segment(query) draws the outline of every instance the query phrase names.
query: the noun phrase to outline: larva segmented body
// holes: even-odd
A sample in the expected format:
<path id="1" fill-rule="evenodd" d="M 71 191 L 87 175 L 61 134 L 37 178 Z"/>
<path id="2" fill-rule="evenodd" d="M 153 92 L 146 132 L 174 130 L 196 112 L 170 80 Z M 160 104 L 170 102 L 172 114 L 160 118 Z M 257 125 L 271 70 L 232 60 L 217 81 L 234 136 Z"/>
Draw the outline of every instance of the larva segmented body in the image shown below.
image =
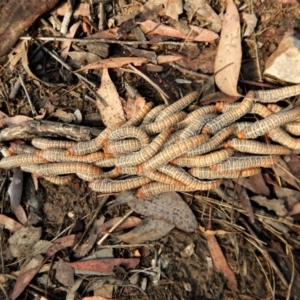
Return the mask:
<path id="1" fill-rule="evenodd" d="M 190 157 L 178 157 L 173 160 L 172 163 L 179 166 L 186 167 L 203 167 L 218 163 L 223 161 L 228 158 L 234 154 L 234 150 L 232 149 L 222 149 L 224 150 L 215 151 L 215 152 L 200 156 Z"/>
<path id="2" fill-rule="evenodd" d="M 26 169 L 26 165 L 24 166 L 25 168 L 23 169 L 23 164 L 21 167 L 22 170 L 26 171 L 31 170 L 30 172 L 32 173 L 36 173 L 41 176 L 54 175 L 68 174 L 77 173 L 100 174 L 103 173 L 101 169 L 91 164 L 83 163 L 76 163 L 70 162 L 68 163 L 50 163 L 37 165 L 33 165 L 36 167 L 32 167 L 32 165 L 29 165 Z"/>
<path id="3" fill-rule="evenodd" d="M 8 150 L 12 153 L 15 154 L 36 154 L 41 150 L 29 145 L 21 144 L 11 143 L 11 144 Z"/>
<path id="4" fill-rule="evenodd" d="M 147 124 L 153 122 L 154 120 L 160 112 L 166 108 L 167 106 L 163 104 L 164 105 L 160 105 L 155 107 L 147 114 L 142 122 L 142 124 Z"/>
<path id="5" fill-rule="evenodd" d="M 180 131 L 177 131 L 171 134 L 162 147 L 162 149 L 164 149 L 169 146 L 176 143 L 178 139 L 180 134 L 181 134 L 182 130 L 178 130 Z"/>
<path id="6" fill-rule="evenodd" d="M 118 166 L 133 166 L 145 162 L 154 156 L 160 149 L 166 140 L 169 136 L 172 130 L 172 128 L 168 128 L 162 132 L 147 146 L 138 152 L 126 155 L 124 155 L 120 157 L 115 159 L 115 165 Z"/>
<path id="7" fill-rule="evenodd" d="M 239 171 L 217 171 L 211 170 L 208 168 L 191 168 L 189 171 L 190 174 L 200 179 L 208 179 L 229 178 L 237 178 L 248 177 L 252 176 L 261 172 L 260 168 L 250 168 Z"/>
<path id="8" fill-rule="evenodd" d="M 137 168 L 134 166 L 124 167 L 119 166 L 117 167 L 116 168 L 120 174 L 136 175 L 138 174 L 137 172 Z"/>
<path id="9" fill-rule="evenodd" d="M 177 180 L 176 179 L 165 174 L 157 171 L 151 170 L 149 170 L 145 175 L 154 181 L 155 181 L 167 184 L 174 185 L 178 185 L 183 184 Z"/>
<path id="10" fill-rule="evenodd" d="M 231 171 L 238 171 L 250 168 L 264 167 L 266 168 L 270 167 L 274 164 L 279 160 L 279 156 L 261 156 L 239 157 L 232 157 L 227 159 L 227 160 L 215 165 L 210 166 L 210 169 L 215 170 L 222 172 Z"/>
<path id="11" fill-rule="evenodd" d="M 134 152 L 140 150 L 141 148 L 141 143 L 136 139 L 127 139 L 129 140 L 112 141 L 108 141 L 106 145 L 104 147 L 104 152 L 110 155 L 118 154 L 122 154 L 130 152 Z"/>
<path id="12" fill-rule="evenodd" d="M 188 115 L 184 120 L 180 122 L 176 125 L 175 126 L 176 129 L 182 129 L 191 124 L 196 120 L 201 117 L 208 114 L 212 114 L 217 113 L 217 111 L 215 105 L 208 105 L 210 106 L 201 107 L 190 113 Z"/>
<path id="13" fill-rule="evenodd" d="M 149 144 L 150 142 L 149 136 L 146 133 L 146 132 L 139 128 L 127 126 L 125 127 L 118 128 L 111 132 L 108 137 L 109 140 L 118 140 L 128 138 L 134 138 L 139 140 L 141 144 L 142 149 L 143 148 Z"/>
<path id="14" fill-rule="evenodd" d="M 140 188 L 137 192 L 136 196 L 139 198 L 143 198 L 151 196 L 157 194 L 165 192 L 174 191 L 191 191 L 196 190 L 184 185 L 168 185 L 163 183 L 157 182 L 153 182 L 148 184 L 147 184 Z M 198 184 L 197 190 L 206 190 L 213 189 L 217 187 L 221 184 L 222 180 L 215 180 L 217 181 L 212 181 L 202 182 Z"/>
<path id="15" fill-rule="evenodd" d="M 178 156 L 182 155 L 183 154 L 187 151 L 193 148 L 202 143 L 207 139 L 206 135 L 198 135 L 186 140 L 181 142 L 174 145 L 171 145 L 167 147 L 160 152 L 154 157 L 152 158 L 148 161 L 141 165 L 141 169 L 143 170 L 152 169 L 156 169 L 162 165 L 166 164 L 167 163 Z"/>
<path id="16" fill-rule="evenodd" d="M 299 136 L 300 134 L 300 122 L 298 121 L 294 121 L 296 122 L 291 122 L 284 125 L 283 128 L 288 132 L 294 135 Z"/>
<path id="17" fill-rule="evenodd" d="M 198 97 L 199 93 L 194 91 L 188 94 L 174 103 L 170 105 L 162 111 L 160 112 L 155 121 L 160 121 L 167 117 L 168 117 L 181 110 L 187 106 L 192 102 Z"/>
<path id="18" fill-rule="evenodd" d="M 97 166 L 102 168 L 105 167 L 114 167 L 115 165 L 115 158 L 103 158 L 105 159 L 101 159 L 93 162 L 93 164 Z"/>
<path id="19" fill-rule="evenodd" d="M 150 178 L 144 177 L 135 177 L 137 178 L 133 178 L 122 180 L 116 180 L 112 181 L 108 180 L 99 180 L 93 181 L 89 183 L 89 186 L 93 191 L 105 193 L 111 193 L 124 191 L 134 189 L 141 186 L 146 184 L 152 181 Z"/>
<path id="20" fill-rule="evenodd" d="M 255 122 L 252 126 L 245 129 L 237 134 L 238 137 L 242 139 L 249 138 L 253 139 L 257 137 L 265 134 L 271 130 L 276 128 L 290 121 L 292 121 L 298 118 L 300 113 L 300 107 L 299 107 L 289 111 L 283 111 L 276 114 L 270 116 L 262 120 Z"/>
<path id="21" fill-rule="evenodd" d="M 170 116 L 166 117 L 162 120 L 147 124 L 143 125 L 141 125 L 141 128 L 147 132 L 145 133 L 152 135 L 160 132 L 167 128 L 168 128 L 181 121 L 186 117 L 186 113 L 184 112 L 178 112 Z"/>
<path id="22" fill-rule="evenodd" d="M 249 91 L 243 100 L 238 106 L 233 108 L 227 112 L 219 116 L 206 124 L 205 125 L 202 130 L 202 133 L 207 134 L 214 134 L 223 128 L 229 125 L 235 121 L 240 118 L 251 110 L 253 103 L 253 91 Z"/>
<path id="23" fill-rule="evenodd" d="M 19 155 L 15 155 L 2 158 L 0 162 L 0 168 L 7 169 L 8 169 L 21 166 L 23 165 L 32 164 L 38 164 L 45 163 L 48 161 L 44 159 L 35 155 L 36 154 L 21 154 Z"/>
<path id="24" fill-rule="evenodd" d="M 184 129 L 182 131 L 179 137 L 180 140 L 184 140 L 189 138 L 199 133 L 204 125 L 209 121 L 215 118 L 216 118 L 217 115 L 215 114 L 209 114 L 202 116 L 197 119 L 196 119 L 191 123 Z"/>
<path id="25" fill-rule="evenodd" d="M 71 182 L 74 177 L 73 173 L 65 176 L 43 176 L 43 178 L 52 183 L 58 185 L 64 185 L 70 182 Z"/>
<path id="26" fill-rule="evenodd" d="M 291 154 L 291 150 L 288 148 L 284 146 L 267 144 L 256 141 L 248 140 L 242 140 L 235 138 L 229 141 L 227 141 L 224 145 L 224 147 L 230 147 L 240 152 L 245 152 L 254 154 L 277 155 L 286 155 Z"/>
<path id="27" fill-rule="evenodd" d="M 76 145 L 77 143 L 78 142 L 71 141 L 53 140 L 45 138 L 33 138 L 31 142 L 31 144 L 35 147 L 39 149 L 46 149 L 55 148 L 64 149 L 68 149 Z"/>
<path id="28" fill-rule="evenodd" d="M 280 128 L 276 128 L 268 133 L 269 138 L 270 138 L 274 141 L 279 143 L 282 144 L 282 145 L 294 150 L 300 150 L 300 139 L 297 139 L 290 136 L 290 135 Z"/>
<path id="29" fill-rule="evenodd" d="M 212 151 L 217 149 L 226 139 L 236 132 L 236 124 L 233 124 L 221 130 L 211 138 L 207 141 L 191 150 L 190 150 L 183 154 L 185 154 L 185 156 L 194 156 L 204 154 Z"/>
<path id="30" fill-rule="evenodd" d="M 153 102 L 148 102 L 136 113 L 134 117 L 127 121 L 124 126 L 136 126 L 140 123 L 141 123 L 144 118 L 152 108 L 154 104 Z"/>
<path id="31" fill-rule="evenodd" d="M 78 177 L 83 180 L 86 181 L 91 181 L 99 179 L 102 179 L 103 178 L 103 174 L 99 174 L 83 173 L 76 173 L 77 177 Z"/>
<path id="32" fill-rule="evenodd" d="M 255 91 L 254 94 L 256 101 L 264 103 L 272 103 L 277 102 L 283 99 L 298 95 L 300 94 L 300 84 L 299 84 L 291 86 L 265 91 Z"/>
<path id="33" fill-rule="evenodd" d="M 98 160 L 105 157 L 103 152 L 96 152 L 85 155 L 69 155 L 67 154 L 67 150 L 59 149 L 48 149 L 46 150 L 42 150 L 39 152 L 39 156 L 47 160 L 47 161 L 56 162 L 68 162 L 66 161 L 75 162 L 85 162 L 90 163 Z"/>
<path id="34" fill-rule="evenodd" d="M 9 150 L 7 147 L 3 146 L 2 146 L 0 151 L 3 157 L 8 157 L 14 155 L 15 153 Z"/>
<path id="35" fill-rule="evenodd" d="M 118 128 L 124 124 L 124 122 L 121 122 L 117 124 L 103 130 L 95 139 L 88 141 L 76 143 L 76 145 L 70 148 L 68 148 L 68 154 L 71 155 L 83 155 L 88 154 L 99 151 L 103 146 L 105 141 L 108 137 L 112 131 Z"/>

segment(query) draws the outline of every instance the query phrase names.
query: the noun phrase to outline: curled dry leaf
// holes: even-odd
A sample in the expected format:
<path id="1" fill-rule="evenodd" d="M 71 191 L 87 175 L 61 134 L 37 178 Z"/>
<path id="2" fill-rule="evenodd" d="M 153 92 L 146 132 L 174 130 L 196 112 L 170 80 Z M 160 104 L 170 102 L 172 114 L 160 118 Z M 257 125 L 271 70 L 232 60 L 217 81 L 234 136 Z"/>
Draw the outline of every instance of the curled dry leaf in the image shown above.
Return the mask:
<path id="1" fill-rule="evenodd" d="M 13 171 L 13 176 L 12 180 L 8 189 L 8 193 L 10 197 L 10 203 L 12 207 L 16 207 L 20 204 L 21 200 L 22 193 L 23 187 L 23 171 L 19 168 L 14 168 Z"/>
<path id="2" fill-rule="evenodd" d="M 13 219 L 6 216 L 2 214 L 0 214 L 0 224 L 3 225 L 4 225 L 5 229 L 7 229 L 11 231 L 15 231 L 19 230 L 22 226 L 23 225 L 19 223 L 14 220 Z"/>
<path id="3" fill-rule="evenodd" d="M 143 32 L 144 32 L 148 35 L 157 35 L 170 37 L 174 38 L 178 38 L 190 41 L 207 42 L 212 42 L 219 37 L 218 36 L 218 35 L 212 31 L 206 29 L 191 25 L 189 26 L 191 30 L 191 31 L 196 33 L 195 36 L 192 34 L 188 36 L 184 35 L 183 35 L 176 29 L 172 27 L 164 25 L 162 25 L 150 20 L 146 20 L 148 21 L 141 22 L 139 23 Z"/>
<path id="4" fill-rule="evenodd" d="M 144 215 L 162 219 L 169 222 L 173 224 L 178 228 L 186 232 L 193 232 L 197 227 L 197 221 L 194 215 L 189 207 L 183 199 L 175 192 L 166 192 L 166 193 L 155 195 L 143 200 L 133 200 L 127 204 L 136 212 Z"/>
<path id="5" fill-rule="evenodd" d="M 93 69 L 118 68 L 128 64 L 132 64 L 136 66 L 140 66 L 143 64 L 148 62 L 149 61 L 145 58 L 139 57 L 116 57 L 112 58 L 104 59 L 101 60 L 87 65 L 76 71 L 88 70 Z"/>
<path id="6" fill-rule="evenodd" d="M 241 65 L 242 51 L 241 47 L 240 26 L 240 20 L 238 11 L 235 4 L 234 4 L 233 0 L 228 0 L 227 3 L 226 13 L 224 16 L 223 25 L 215 63 L 215 81 L 220 90 L 226 94 L 232 96 L 237 96 L 241 95 L 237 92 L 237 83 Z"/>
<path id="7" fill-rule="evenodd" d="M 103 69 L 103 72 L 101 81 L 101 85 L 97 92 L 102 99 L 104 99 L 108 106 L 106 106 L 98 99 L 96 100 L 96 104 L 98 108 L 102 118 L 103 122 L 107 127 L 111 127 L 111 126 L 123 121 L 126 121 L 125 115 L 123 109 L 120 99 L 119 95 L 112 81 L 109 76 L 108 69 Z"/>

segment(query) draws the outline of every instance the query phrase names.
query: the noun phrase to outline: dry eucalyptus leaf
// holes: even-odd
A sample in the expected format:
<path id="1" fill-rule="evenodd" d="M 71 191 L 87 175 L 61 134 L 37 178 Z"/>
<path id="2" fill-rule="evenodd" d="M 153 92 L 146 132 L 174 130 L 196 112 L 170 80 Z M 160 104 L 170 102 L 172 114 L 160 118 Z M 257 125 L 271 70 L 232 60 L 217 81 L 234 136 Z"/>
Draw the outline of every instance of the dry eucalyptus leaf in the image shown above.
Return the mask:
<path id="1" fill-rule="evenodd" d="M 13 169 L 13 177 L 8 189 L 8 193 L 10 197 L 10 203 L 12 207 L 16 207 L 20 204 L 21 200 L 22 193 L 23 187 L 23 172 L 19 167 Z"/>
<path id="2" fill-rule="evenodd" d="M 148 241 L 153 241 L 158 239 L 168 234 L 175 226 L 171 224 L 170 223 L 160 219 L 156 219 L 146 218 L 136 227 L 132 230 L 127 233 L 117 236 L 116 236 L 118 239 L 130 244 L 140 244 L 144 243 Z"/>
<path id="3" fill-rule="evenodd" d="M 70 123 L 76 121 L 76 118 L 73 113 L 68 113 L 64 111 L 61 109 L 57 109 L 52 115 L 52 117 L 55 117 L 59 119 L 63 122 L 66 123 Z"/>
<path id="4" fill-rule="evenodd" d="M 257 22 L 257 16 L 256 18 L 255 14 L 250 14 L 243 12 L 242 15 L 243 20 L 244 20 L 247 25 L 247 26 L 243 35 L 244 36 L 250 36 L 253 32 L 256 26 Z"/>
<path id="5" fill-rule="evenodd" d="M 107 107 L 98 99 L 96 100 L 96 104 L 101 116 L 103 122 L 108 128 L 120 122 L 126 121 L 125 115 L 123 109 L 120 98 L 115 86 L 109 76 L 108 69 L 103 69 L 103 72 L 101 81 L 101 85 L 97 92 L 100 97 L 107 103 Z"/>
<path id="6" fill-rule="evenodd" d="M 273 211 L 275 212 L 277 216 L 284 216 L 287 214 L 287 210 L 284 204 L 284 201 L 280 199 L 267 199 L 266 197 L 259 195 L 257 196 L 250 197 L 252 198 L 250 199 L 254 201 L 257 203 L 261 206 L 262 206 L 266 207 L 269 211 Z"/>
<path id="7" fill-rule="evenodd" d="M 237 96 L 241 95 L 237 92 L 237 83 L 240 71 L 242 54 L 241 44 L 240 29 L 240 20 L 238 11 L 235 4 L 234 4 L 233 0 L 228 0 L 227 3 L 226 13 L 224 17 L 220 40 L 219 44 L 216 58 L 215 63 L 215 81 L 220 90 L 226 94 L 232 96 Z"/>
<path id="8" fill-rule="evenodd" d="M 68 54 L 68 55 L 72 60 L 73 61 L 69 63 L 75 68 L 80 68 L 81 66 L 82 65 L 86 63 L 90 64 L 99 61 L 101 58 L 97 55 L 95 54 L 90 52 L 78 51 L 70 51 Z"/>
<path id="9" fill-rule="evenodd" d="M 127 204 L 137 213 L 145 215 L 149 217 L 153 217 L 165 220 L 175 225 L 179 229 L 186 232 L 193 232 L 197 227 L 197 221 L 189 206 L 186 203 L 176 192 L 168 192 L 157 195 L 155 195 L 145 199 L 133 200 Z"/>
<path id="10" fill-rule="evenodd" d="M 11 218 L 6 216 L 2 214 L 0 214 L 0 225 L 4 225 L 5 229 L 7 229 L 11 231 L 16 231 L 22 228 L 22 224 L 19 223 Z"/>

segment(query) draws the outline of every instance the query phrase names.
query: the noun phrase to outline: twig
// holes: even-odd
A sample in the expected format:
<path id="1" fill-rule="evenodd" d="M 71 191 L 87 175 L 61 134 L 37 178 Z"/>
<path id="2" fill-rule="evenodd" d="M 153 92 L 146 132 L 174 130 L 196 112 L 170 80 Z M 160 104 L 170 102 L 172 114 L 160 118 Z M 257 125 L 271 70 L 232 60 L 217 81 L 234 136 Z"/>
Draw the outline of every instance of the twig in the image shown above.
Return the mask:
<path id="1" fill-rule="evenodd" d="M 135 211 L 131 210 L 126 214 L 125 214 L 123 218 L 114 225 L 108 232 L 108 233 L 105 234 L 97 243 L 98 246 L 100 246 L 106 239 L 110 234 L 111 233 L 121 224 Z"/>
<path id="2" fill-rule="evenodd" d="M 69 41 L 81 43 L 106 43 L 111 44 L 130 45 L 141 45 L 139 44 L 153 45 L 153 42 L 147 41 L 124 41 L 107 39 L 91 38 L 80 39 L 78 38 L 54 37 L 32 37 L 24 36 L 19 38 L 21 39 L 19 40 L 24 40 L 33 41 L 31 40 L 40 41 Z M 183 45 L 181 44 L 189 45 L 193 45 L 196 43 L 192 42 L 184 43 L 186 42 L 167 41 L 163 41 L 165 42 L 158 42 L 154 44 L 157 45 Z"/>
<path id="3" fill-rule="evenodd" d="M 21 75 L 19 75 L 20 82 L 25 92 L 25 94 L 26 96 L 32 111 L 33 117 L 36 117 L 37 115 L 37 113 L 33 105 L 28 92 L 26 88 L 25 84 Z"/>
<path id="4" fill-rule="evenodd" d="M 73 8 L 72 1 L 70 0 L 68 0 L 68 9 L 64 16 L 61 26 L 61 28 L 60 32 L 63 34 L 67 34 L 70 21 L 73 14 Z"/>
<path id="5" fill-rule="evenodd" d="M 170 66 L 182 72 L 182 73 L 197 77 L 204 79 L 208 79 L 212 76 L 204 75 L 206 74 L 201 74 L 197 72 L 190 70 L 180 66 L 175 63 L 172 62 L 168 64 L 170 65 Z"/>

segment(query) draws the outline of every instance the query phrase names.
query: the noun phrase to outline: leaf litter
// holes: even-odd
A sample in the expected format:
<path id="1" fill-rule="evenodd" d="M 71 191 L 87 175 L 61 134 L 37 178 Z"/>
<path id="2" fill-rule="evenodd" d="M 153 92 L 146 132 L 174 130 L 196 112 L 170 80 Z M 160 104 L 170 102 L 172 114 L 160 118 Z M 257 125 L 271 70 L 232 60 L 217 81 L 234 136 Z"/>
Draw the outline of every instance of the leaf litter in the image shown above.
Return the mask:
<path id="1" fill-rule="evenodd" d="M 242 299 L 243 282 L 238 284 L 234 274 L 243 259 L 247 262 L 242 272 L 235 273 L 246 278 L 248 288 L 258 291 L 255 281 L 248 280 L 245 274 L 255 274 L 255 278 L 265 278 L 266 265 L 271 265 L 278 277 L 265 288 L 259 287 L 258 297 L 265 298 L 273 294 L 272 286 L 276 286 L 276 297 L 284 296 L 288 283 L 286 279 L 292 281 L 291 272 L 281 271 L 282 260 L 290 271 L 297 260 L 287 257 L 278 257 L 278 266 L 265 249 L 276 252 L 278 248 L 274 242 L 274 237 L 289 249 L 297 250 L 299 202 L 299 160 L 297 153 L 287 156 L 271 169 L 265 169 L 257 175 L 225 182 L 222 186 L 206 193 L 182 194 L 171 192 L 145 199 L 135 199 L 134 193 L 120 194 L 116 199 L 112 195 L 100 215 L 97 209 L 101 200 L 96 193 L 88 191 L 82 181 L 75 179 L 67 186 L 56 187 L 41 179 L 39 191 L 22 194 L 18 178 L 14 176 L 9 191 L 15 216 L 7 210 L 0 217 L 6 239 L 8 230 L 15 231 L 11 240 L 11 252 L 18 258 L 25 259 L 23 266 L 9 267 L 12 272 L 21 269 L 12 295 L 14 299 L 24 290 L 24 294 L 32 288 L 28 283 L 41 284 L 39 270 L 59 250 L 59 257 L 54 257 L 53 271 L 62 286 L 72 286 L 67 296 L 75 298 L 76 289 L 85 287 L 86 279 L 78 278 L 77 274 L 88 274 L 97 280 L 103 271 L 113 277 L 123 275 L 123 285 L 130 271 L 142 272 L 133 286 L 124 288 L 120 299 L 130 299 L 133 290 L 146 289 L 146 293 L 150 293 L 149 284 L 154 291 L 153 299 L 161 299 L 162 292 L 156 284 L 162 280 L 159 275 L 162 271 L 178 287 L 177 282 L 183 282 L 182 290 L 169 287 L 168 291 L 180 298 L 205 296 L 211 299 L 226 280 L 228 288 L 221 291 L 224 300 L 238 294 Z M 60 36 L 55 26 L 51 30 L 41 21 L 42 33 L 48 32 L 47 36 L 54 36 L 46 46 L 53 51 L 66 50 L 59 55 L 66 58 L 67 67 L 44 55 L 37 41 L 23 42 L 20 49 L 16 48 L 16 57 L 11 66 L 17 72 L 21 71 L 17 61 L 21 57 L 26 75 L 24 80 L 34 105 L 51 95 L 59 96 L 47 118 L 65 126 L 67 122 L 76 123 L 74 116 L 77 110 L 83 113 L 82 121 L 87 120 L 87 115 L 96 111 L 96 103 L 100 112 L 103 125 L 108 127 L 118 122 L 132 119 L 148 101 L 154 101 L 155 105 L 163 103 L 161 95 L 157 94 L 158 89 L 147 86 L 163 86 L 165 91 L 171 91 L 179 100 L 181 91 L 200 90 L 214 72 L 217 87 L 226 94 L 219 98 L 213 95 L 192 104 L 197 107 L 220 101 L 233 102 L 252 86 L 260 86 L 254 81 L 244 81 L 244 87 L 238 81 L 241 67 L 243 74 L 245 67 L 241 62 L 240 22 L 244 22 L 243 36 L 247 36 L 247 46 L 254 35 L 260 42 L 257 52 L 270 54 L 276 45 L 266 39 L 274 37 L 275 44 L 279 35 L 291 29 L 283 27 L 290 23 L 285 20 L 277 31 L 268 30 L 270 24 L 264 22 L 264 12 L 270 8 L 268 1 L 248 7 L 229 1 L 216 1 L 217 5 L 203 1 L 169 1 L 123 6 L 120 14 L 109 13 L 109 4 L 104 4 L 111 28 L 97 32 L 97 18 L 92 21 L 94 12 L 100 10 L 102 4 L 82 3 L 76 7 L 70 20 L 70 26 L 77 26 L 75 39 L 63 40 L 61 44 L 54 38 Z M 0 108 L 8 113 L 2 124 L 14 128 L 15 124 L 27 124 L 33 114 L 22 91 L 17 91 L 8 106 Z M 43 204 L 36 213 L 38 225 L 32 226 L 34 212 L 16 203 L 28 199 L 28 203 L 36 198 Z M 103 47 L 96 43 L 108 56 L 91 53 L 90 41 L 86 47 L 80 40 L 102 38 Z M 69 9 L 67 3 L 61 3 L 65 8 L 57 8 L 44 16 L 49 22 L 60 21 L 56 15 L 65 16 Z M 215 274 L 208 291 L 202 274 L 212 269 L 205 265 L 208 257 L 213 259 Z M 97 245 L 111 250 L 97 257 L 96 240 L 105 235 L 109 243 Z M 134 87 L 141 95 L 125 97 L 124 81 Z M 160 258 L 148 269 L 139 270 L 139 263 L 148 267 L 145 254 Z M 3 100 L 11 87 L 4 76 L 6 81 L 0 81 Z M 199 275 L 186 276 L 190 273 L 188 266 L 198 270 Z M 79 232 L 78 236 L 68 235 L 62 228 Z M 49 287 L 53 288 L 51 276 L 44 274 Z M 282 14 L 273 14 L 270 23 L 281 18 Z M 40 234 L 41 228 L 45 229 L 46 241 Z M 6 30 L 14 38 L 16 33 L 11 31 L 12 26 Z M 66 237 L 50 240 L 61 233 Z M 280 2 L 284 9 L 288 8 L 285 0 Z M 81 26 L 77 19 L 79 15 L 83 17 Z M 115 297 L 118 293 L 110 292 L 109 298 Z M 294 296 L 298 295 L 294 285 L 292 289 Z M 197 234 L 197 226 L 205 239 Z M 29 184 L 26 174 L 24 188 Z M 175 68 L 174 62 L 178 63 L 182 68 Z M 236 241 L 243 236 L 243 244 Z M 253 252 L 260 253 L 259 257 L 253 256 Z M 90 250 L 95 256 L 87 256 Z M 219 30 L 222 38 L 217 40 Z M 81 232 L 83 236 L 77 246 Z M 219 272 L 225 277 L 217 277 Z M 216 58 L 216 46 L 219 45 Z M 125 210 L 129 206 L 133 211 Z M 60 251 L 66 247 L 69 251 Z"/>

